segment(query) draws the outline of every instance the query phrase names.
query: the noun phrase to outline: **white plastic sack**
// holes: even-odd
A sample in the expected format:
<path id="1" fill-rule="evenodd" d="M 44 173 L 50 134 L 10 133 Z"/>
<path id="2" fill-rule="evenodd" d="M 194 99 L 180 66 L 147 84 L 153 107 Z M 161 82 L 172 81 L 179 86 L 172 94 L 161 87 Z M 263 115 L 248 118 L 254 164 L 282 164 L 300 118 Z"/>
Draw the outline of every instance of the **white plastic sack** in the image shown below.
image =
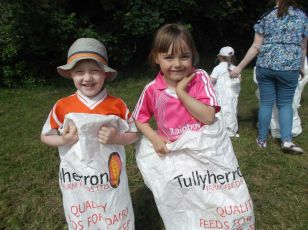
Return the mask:
<path id="1" fill-rule="evenodd" d="M 242 175 L 229 137 L 225 131 L 219 120 L 210 126 L 205 126 L 199 131 L 187 131 L 176 141 L 167 145 L 171 152 L 161 157 L 156 153 L 148 139 L 143 137 L 137 146 L 136 158 L 139 169 L 147 186 L 153 193 L 157 207 L 167 230 L 222 229 L 254 229 L 254 220 L 253 203 L 248 191 L 245 181 Z"/>
<path id="2" fill-rule="evenodd" d="M 103 124 L 116 126 L 122 131 L 128 130 L 128 126 L 125 121 L 118 117 L 113 115 L 99 115 L 75 113 L 71 113 L 66 116 L 65 123 L 72 122 L 75 124 L 78 130 L 79 141 L 72 146 L 64 147 L 59 147 L 59 152 L 61 160 L 59 170 L 59 182 L 63 197 L 63 203 L 65 214 L 69 229 L 88 229 L 115 230 L 134 229 L 134 215 L 130 196 L 126 171 L 126 159 L 124 147 L 120 145 L 103 145 L 98 142 L 98 131 Z"/>
<path id="3" fill-rule="evenodd" d="M 221 107 L 221 111 L 215 115 L 219 118 L 219 119 L 223 121 L 226 128 L 227 133 L 228 133 L 230 137 L 236 135 L 238 128 L 237 111 L 238 99 L 240 92 L 240 79 L 238 78 L 230 78 L 230 77 L 229 73 L 227 73 L 218 78 L 214 88 L 215 90 L 218 102 Z"/>
<path id="4" fill-rule="evenodd" d="M 300 107 L 301 95 L 306 84 L 307 84 L 308 80 L 308 70 L 307 61 L 306 59 L 305 70 L 305 75 L 304 79 L 299 79 L 298 85 L 295 91 L 295 92 L 292 105 L 293 109 L 293 115 L 292 136 L 294 137 L 300 135 L 302 132 L 301 120 L 298 113 L 298 108 Z M 270 124 L 270 128 L 272 137 L 276 138 L 280 138 L 280 131 L 279 118 L 278 109 L 275 102 L 273 108 L 272 115 Z M 254 67 L 253 79 L 256 84 L 258 84 L 256 77 L 255 69 Z M 260 99 L 259 90 L 258 88 L 256 91 L 256 95 L 258 99 Z"/>

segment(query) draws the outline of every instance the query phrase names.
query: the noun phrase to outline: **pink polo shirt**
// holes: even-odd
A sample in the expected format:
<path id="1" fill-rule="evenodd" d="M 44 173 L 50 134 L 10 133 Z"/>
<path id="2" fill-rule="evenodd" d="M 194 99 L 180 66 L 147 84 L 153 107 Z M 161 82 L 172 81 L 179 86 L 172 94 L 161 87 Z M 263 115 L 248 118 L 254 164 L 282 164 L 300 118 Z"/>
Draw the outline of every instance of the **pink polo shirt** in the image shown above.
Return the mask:
<path id="1" fill-rule="evenodd" d="M 132 115 L 134 119 L 142 123 L 148 123 L 153 115 L 155 117 L 159 134 L 166 137 L 169 141 L 175 141 L 182 133 L 188 129 L 193 130 L 199 130 L 204 124 L 194 118 L 184 106 L 177 96 L 174 90 L 168 88 L 162 73 L 160 71 L 154 80 L 145 86 Z M 187 87 L 187 91 L 189 95 L 206 105 L 215 107 L 216 112 L 220 112 L 220 107 L 218 104 L 215 93 L 208 74 L 204 70 L 198 69 L 195 71 L 196 75 L 188 85 Z"/>

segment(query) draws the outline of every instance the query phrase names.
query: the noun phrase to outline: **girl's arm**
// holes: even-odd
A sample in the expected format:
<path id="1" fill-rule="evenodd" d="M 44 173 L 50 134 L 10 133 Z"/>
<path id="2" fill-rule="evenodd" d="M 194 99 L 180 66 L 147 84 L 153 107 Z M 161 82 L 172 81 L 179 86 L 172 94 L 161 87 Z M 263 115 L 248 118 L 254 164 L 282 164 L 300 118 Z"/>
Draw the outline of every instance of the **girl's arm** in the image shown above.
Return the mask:
<path id="1" fill-rule="evenodd" d="M 215 108 L 211 106 L 208 106 L 202 103 L 196 99 L 192 97 L 186 92 L 186 88 L 189 82 L 193 79 L 194 75 L 194 74 L 189 75 L 191 76 L 186 77 L 179 82 L 178 83 L 176 87 L 176 93 L 179 98 L 182 102 L 186 109 L 198 120 L 204 124 L 209 125 L 215 122 Z"/>
<path id="2" fill-rule="evenodd" d="M 53 147 L 65 146 L 66 145 L 71 145 L 78 141 L 78 136 L 77 129 L 74 124 L 69 123 L 71 124 L 67 125 L 64 127 L 62 135 L 56 135 L 58 134 L 53 135 L 49 135 L 41 134 L 41 141 L 46 144 Z"/>
<path id="3" fill-rule="evenodd" d="M 138 129 L 149 139 L 152 144 L 154 148 L 157 153 L 165 154 L 169 152 L 169 151 L 166 145 L 169 141 L 162 137 L 155 131 L 154 131 L 148 123 L 142 123 L 136 120 L 135 119 L 135 123 Z"/>
<path id="4" fill-rule="evenodd" d="M 261 47 L 263 43 L 263 34 L 255 33 L 253 44 L 251 46 L 248 50 L 245 56 L 242 60 L 231 72 L 231 76 L 235 76 L 239 75 L 244 68 L 257 56 Z"/>
<path id="5" fill-rule="evenodd" d="M 124 133 L 120 132 L 114 127 L 110 127 L 102 126 L 102 128 L 100 129 L 98 138 L 100 143 L 103 144 L 111 144 L 128 145 L 133 143 L 137 141 L 139 137 L 139 134 L 135 132 L 130 132 Z"/>

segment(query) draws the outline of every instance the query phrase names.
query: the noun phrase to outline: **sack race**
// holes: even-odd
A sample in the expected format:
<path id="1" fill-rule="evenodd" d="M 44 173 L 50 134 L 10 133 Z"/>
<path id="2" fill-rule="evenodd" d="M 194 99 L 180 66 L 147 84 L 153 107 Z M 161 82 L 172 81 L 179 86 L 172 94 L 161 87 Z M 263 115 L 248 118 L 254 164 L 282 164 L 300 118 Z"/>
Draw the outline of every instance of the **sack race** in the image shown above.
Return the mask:
<path id="1" fill-rule="evenodd" d="M 65 214 L 69 229 L 88 229 L 115 230 L 134 229 L 134 216 L 128 184 L 128 180 L 126 172 L 126 161 L 125 150 L 122 145 L 103 145 L 98 142 L 98 132 L 102 125 L 118 127 L 119 130 L 123 132 L 128 129 L 127 123 L 120 118 L 114 115 L 97 115 L 91 114 L 71 113 L 66 116 L 64 125 L 73 122 L 77 128 L 79 139 L 74 145 L 59 147 L 60 162 L 59 173 L 59 182 L 63 198 L 63 203 Z"/>
<path id="2" fill-rule="evenodd" d="M 205 126 L 199 131 L 194 131 L 188 130 L 176 141 L 166 146 L 172 151 L 164 156 L 158 156 L 149 140 L 143 137 L 137 145 L 136 160 L 146 185 L 152 191 L 159 212 L 163 220 L 166 230 L 173 230 L 216 229 L 254 229 L 254 220 L 253 203 L 248 191 L 245 181 L 241 173 L 232 145 L 230 138 L 225 131 L 220 120 L 217 120 L 213 125 Z"/>
<path id="3" fill-rule="evenodd" d="M 217 82 L 214 88 L 215 90 L 218 102 L 221 107 L 221 111 L 215 115 L 221 120 L 222 120 L 226 128 L 226 130 L 229 136 L 234 136 L 237 134 L 238 128 L 237 111 L 238 99 L 240 92 L 241 89 L 240 84 L 240 79 L 238 78 L 231 78 L 229 74 L 230 73 L 222 75 L 219 79 L 218 77 Z"/>

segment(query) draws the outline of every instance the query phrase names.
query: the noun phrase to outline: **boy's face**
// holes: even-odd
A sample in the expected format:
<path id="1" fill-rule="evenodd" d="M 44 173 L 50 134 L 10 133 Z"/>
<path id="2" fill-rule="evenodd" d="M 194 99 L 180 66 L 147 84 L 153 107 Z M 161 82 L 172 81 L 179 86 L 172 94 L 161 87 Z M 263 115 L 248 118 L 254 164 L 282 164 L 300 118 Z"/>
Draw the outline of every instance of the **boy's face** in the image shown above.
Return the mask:
<path id="1" fill-rule="evenodd" d="M 102 89 L 104 85 L 104 82 L 107 76 L 107 75 L 98 65 L 94 60 L 83 60 L 78 62 L 70 72 L 70 75 L 73 81 L 76 88 L 84 95 L 90 98 L 92 98 L 96 96 Z"/>

